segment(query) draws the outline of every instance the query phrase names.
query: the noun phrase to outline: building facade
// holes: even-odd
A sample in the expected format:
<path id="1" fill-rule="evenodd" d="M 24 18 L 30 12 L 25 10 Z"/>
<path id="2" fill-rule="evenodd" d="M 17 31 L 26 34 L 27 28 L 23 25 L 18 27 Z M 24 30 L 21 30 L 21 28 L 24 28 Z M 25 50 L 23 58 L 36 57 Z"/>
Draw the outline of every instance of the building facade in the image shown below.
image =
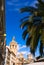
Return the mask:
<path id="1" fill-rule="evenodd" d="M 19 53 L 17 57 L 18 47 L 18 45 L 16 41 L 15 41 L 13 37 L 12 41 L 11 41 L 9 46 L 6 46 L 6 53 L 5 60 L 5 64 L 3 65 L 21 65 L 30 63 L 32 61 L 33 59 L 32 60 L 32 55 L 30 54 L 28 55 L 28 59 L 25 59 L 22 53 Z M 31 58 L 31 61 L 30 60 Z M 29 62 L 29 61 L 30 61 L 30 62 Z"/>
<path id="2" fill-rule="evenodd" d="M 6 46 L 6 51 L 5 64 L 3 65 L 16 65 L 16 61 L 17 57 L 16 58 L 17 50 L 17 45 L 18 47 L 17 42 L 14 41 L 14 37 L 12 40 L 13 41 L 11 41 L 9 46 Z"/>

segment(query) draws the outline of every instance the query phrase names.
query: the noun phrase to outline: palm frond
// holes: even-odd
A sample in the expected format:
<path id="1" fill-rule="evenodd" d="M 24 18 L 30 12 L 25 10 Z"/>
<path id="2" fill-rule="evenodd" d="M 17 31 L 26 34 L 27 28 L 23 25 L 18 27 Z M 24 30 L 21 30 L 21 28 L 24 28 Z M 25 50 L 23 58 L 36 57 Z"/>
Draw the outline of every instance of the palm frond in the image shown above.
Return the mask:
<path id="1" fill-rule="evenodd" d="M 20 10 L 21 13 L 27 12 L 27 13 L 31 13 L 32 14 L 30 17 L 28 16 L 23 18 L 23 19 L 21 19 L 21 22 L 22 22 L 21 26 L 20 26 L 22 29 L 26 28 L 26 30 L 24 30 L 23 37 L 24 39 L 26 38 L 26 46 L 29 46 L 30 47 L 30 51 L 32 54 L 35 55 L 35 52 L 39 43 L 38 43 L 39 40 L 42 42 L 40 43 L 40 48 L 39 48 L 40 49 L 39 51 L 40 51 L 41 57 L 43 55 L 43 48 L 44 48 L 44 2 L 42 0 L 38 0 L 38 3 L 37 4 L 35 4 L 36 7 L 31 7 L 32 6 L 24 7 L 24 8 L 22 8 Z M 26 36 L 28 37 L 26 38 Z M 43 19 L 42 18 L 43 18 Z M 28 34 L 29 34 L 29 35 Z M 27 35 L 28 35 L 28 36 Z M 42 48 L 42 49 L 41 49 Z"/>
<path id="2" fill-rule="evenodd" d="M 37 11 L 37 8 L 31 7 L 32 6 L 28 7 L 25 7 L 20 9 L 20 11 L 21 13 L 26 12 L 34 13 L 32 12 Z"/>
<path id="3" fill-rule="evenodd" d="M 40 42 L 40 46 L 39 50 L 40 52 L 40 56 L 44 55 L 43 54 L 43 46 L 42 42 Z"/>
<path id="4" fill-rule="evenodd" d="M 44 5 L 44 2 L 42 0 L 38 0 L 38 2 L 42 5 Z"/>
<path id="5" fill-rule="evenodd" d="M 31 43 L 32 36 L 30 36 L 32 35 L 28 36 L 26 42 L 26 46 L 29 47 L 30 45 L 30 41 Z"/>
<path id="6" fill-rule="evenodd" d="M 27 16 L 25 17 L 20 20 L 21 22 L 25 19 L 29 18 L 31 16 Z"/>
<path id="7" fill-rule="evenodd" d="M 39 28 L 37 27 L 38 28 L 33 31 L 34 34 L 32 36 L 30 47 L 31 54 L 32 52 L 33 54 L 36 50 L 38 45 L 38 42 L 40 37 L 39 32 Z M 35 40 L 35 38 L 36 38 L 36 39 Z M 34 50 L 34 51 L 33 52 L 33 50 Z"/>
<path id="8" fill-rule="evenodd" d="M 27 29 L 23 32 L 22 36 L 25 41 L 25 39 L 26 37 L 28 33 L 29 33 Z"/>
<path id="9" fill-rule="evenodd" d="M 41 31 L 41 40 L 44 46 L 44 29 L 42 30 Z"/>
<path id="10" fill-rule="evenodd" d="M 29 25 L 31 26 L 33 23 L 28 20 L 24 21 L 20 26 L 21 30 L 22 29 L 26 26 L 30 26 Z"/>
<path id="11" fill-rule="evenodd" d="M 35 56 L 35 52 L 34 49 L 30 48 L 30 52 L 34 55 L 32 56 Z"/>

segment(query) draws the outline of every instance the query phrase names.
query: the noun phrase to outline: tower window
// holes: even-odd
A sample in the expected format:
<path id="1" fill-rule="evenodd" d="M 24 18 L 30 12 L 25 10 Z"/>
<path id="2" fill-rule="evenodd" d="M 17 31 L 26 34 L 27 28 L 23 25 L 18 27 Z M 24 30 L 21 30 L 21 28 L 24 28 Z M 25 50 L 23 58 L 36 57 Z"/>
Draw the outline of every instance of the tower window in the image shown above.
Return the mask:
<path id="1" fill-rule="evenodd" d="M 14 49 L 14 45 L 12 45 L 13 47 Z"/>

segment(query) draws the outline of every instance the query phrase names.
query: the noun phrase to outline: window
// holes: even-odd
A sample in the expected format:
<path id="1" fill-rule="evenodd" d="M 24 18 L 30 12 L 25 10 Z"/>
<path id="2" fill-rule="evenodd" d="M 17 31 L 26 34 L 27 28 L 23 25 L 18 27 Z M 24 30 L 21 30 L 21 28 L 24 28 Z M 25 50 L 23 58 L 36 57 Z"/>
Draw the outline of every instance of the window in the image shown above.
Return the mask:
<path id="1" fill-rule="evenodd" d="M 14 45 L 11 46 L 14 48 Z"/>

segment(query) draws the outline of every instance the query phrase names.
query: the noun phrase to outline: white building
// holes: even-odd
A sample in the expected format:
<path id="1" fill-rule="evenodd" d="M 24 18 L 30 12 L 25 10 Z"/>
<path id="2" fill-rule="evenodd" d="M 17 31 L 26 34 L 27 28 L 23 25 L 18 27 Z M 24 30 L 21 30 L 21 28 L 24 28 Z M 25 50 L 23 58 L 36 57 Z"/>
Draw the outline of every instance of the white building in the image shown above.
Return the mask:
<path id="1" fill-rule="evenodd" d="M 27 58 L 26 60 L 21 52 L 17 57 L 18 49 L 18 45 L 16 41 L 15 41 L 13 37 L 12 41 L 11 41 L 9 46 L 6 46 L 6 53 L 5 60 L 5 64 L 3 65 L 19 65 L 32 63 L 34 62 L 33 58 L 34 59 L 32 54 L 28 54 L 27 57 Z"/>
<path id="2" fill-rule="evenodd" d="M 10 46 L 6 46 L 6 52 L 5 61 L 5 65 L 16 65 L 17 61 L 16 59 L 18 58 L 16 57 L 17 51 L 17 46 L 18 46 L 16 41 L 14 41 L 14 37 L 10 43 Z"/>

